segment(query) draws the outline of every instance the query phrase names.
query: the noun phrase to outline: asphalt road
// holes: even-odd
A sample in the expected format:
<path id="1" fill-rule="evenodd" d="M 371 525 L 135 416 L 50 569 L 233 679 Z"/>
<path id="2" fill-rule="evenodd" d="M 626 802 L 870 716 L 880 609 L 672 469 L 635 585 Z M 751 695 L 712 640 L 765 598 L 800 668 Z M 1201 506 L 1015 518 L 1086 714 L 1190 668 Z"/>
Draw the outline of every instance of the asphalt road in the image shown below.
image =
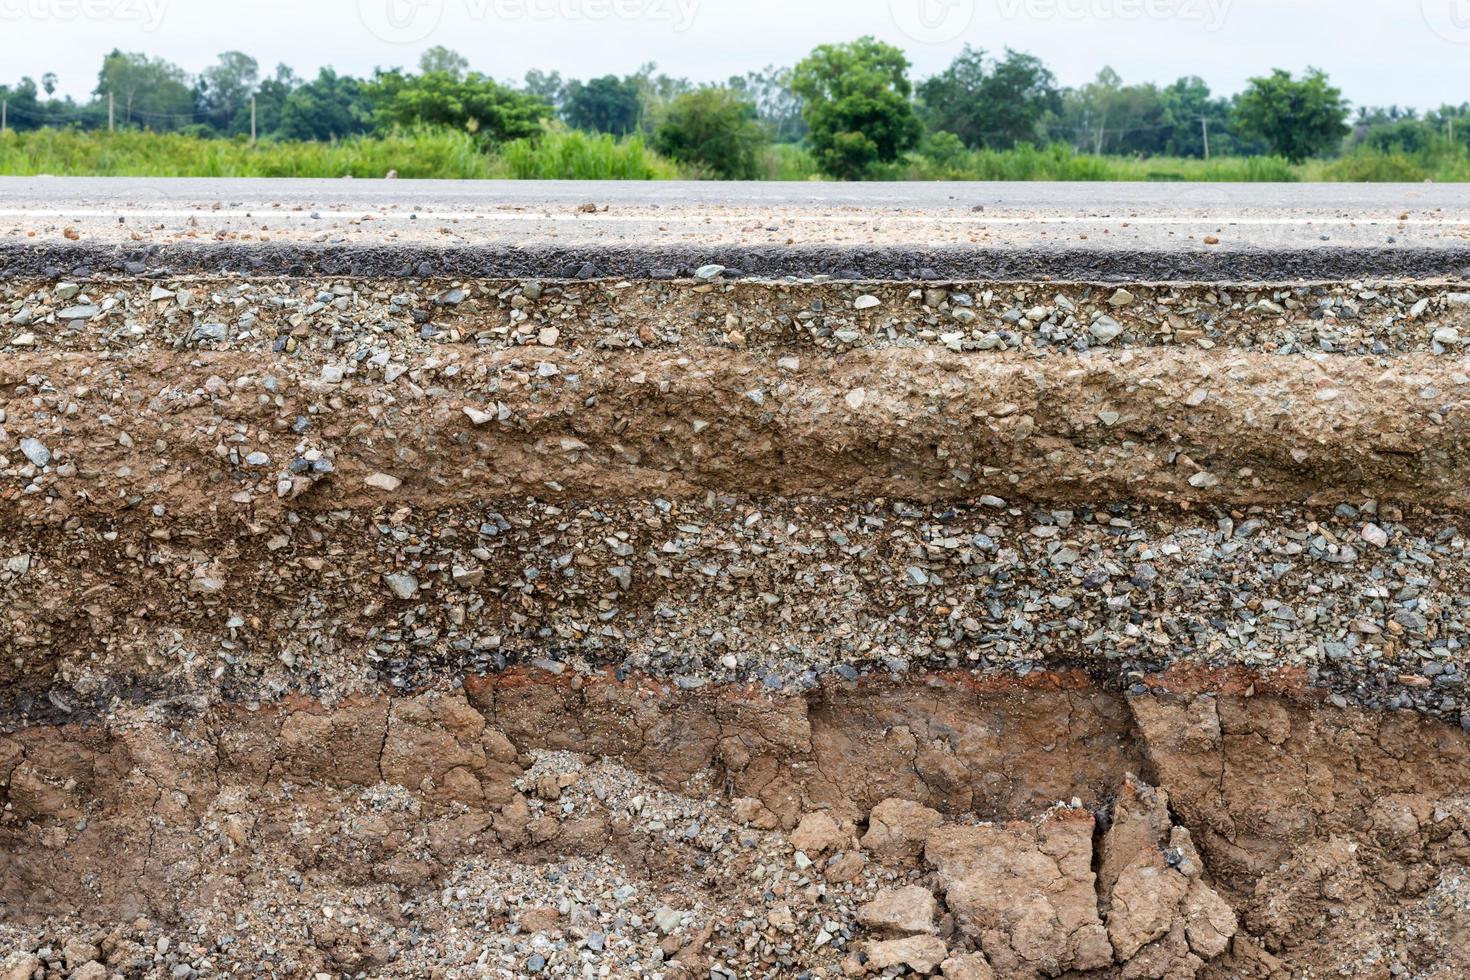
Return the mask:
<path id="1" fill-rule="evenodd" d="M 406 273 L 425 265 L 443 273 L 645 275 L 714 262 L 761 274 L 961 275 L 1189 278 L 1266 278 L 1459 274 L 1470 267 L 1470 190 L 1463 185 L 1084 183 L 846 183 L 574 182 L 80 178 L 0 178 L 0 270 L 15 274 L 44 262 L 109 267 L 107 256 L 158 245 L 175 267 L 250 265 L 263 272 L 296 270 L 301 255 L 317 271 Z M 346 249 L 357 256 L 323 268 L 311 257 Z"/>

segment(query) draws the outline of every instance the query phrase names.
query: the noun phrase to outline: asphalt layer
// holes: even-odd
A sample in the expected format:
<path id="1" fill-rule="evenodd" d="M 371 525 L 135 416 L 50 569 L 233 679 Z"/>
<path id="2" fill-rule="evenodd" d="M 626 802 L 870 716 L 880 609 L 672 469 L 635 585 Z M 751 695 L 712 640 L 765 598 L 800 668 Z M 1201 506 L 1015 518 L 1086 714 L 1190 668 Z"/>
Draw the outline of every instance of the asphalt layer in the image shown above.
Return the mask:
<path id="1" fill-rule="evenodd" d="M 673 278 L 714 263 L 736 275 L 918 280 L 1271 281 L 1470 276 L 1470 195 L 1455 185 L 1359 185 L 1131 184 L 580 182 L 0 178 L 0 273 L 7 276 L 113 274 L 200 274 L 625 278 Z"/>
<path id="2" fill-rule="evenodd" d="M 175 276 L 189 274 L 267 276 L 339 276 L 401 278 L 462 277 L 478 278 L 671 279 L 687 277 L 705 265 L 723 265 L 725 277 L 808 277 L 822 274 L 844 280 L 1158 282 L 1273 282 L 1408 278 L 1421 279 L 1470 279 L 1470 249 L 1312 249 L 1205 252 L 965 248 L 672 245 L 494 246 L 475 247 L 279 244 L 258 245 L 177 243 L 138 247 L 98 244 L 0 244 L 0 277 L 87 277 L 93 275 Z"/>

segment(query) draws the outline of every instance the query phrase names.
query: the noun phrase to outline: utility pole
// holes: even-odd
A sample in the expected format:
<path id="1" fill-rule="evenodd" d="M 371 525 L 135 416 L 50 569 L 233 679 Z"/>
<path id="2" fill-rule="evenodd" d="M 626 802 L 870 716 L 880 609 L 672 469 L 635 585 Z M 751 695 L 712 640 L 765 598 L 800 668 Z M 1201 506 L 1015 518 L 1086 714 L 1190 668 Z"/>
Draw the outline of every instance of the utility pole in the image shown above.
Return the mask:
<path id="1" fill-rule="evenodd" d="M 1208 121 L 1207 117 L 1201 117 L 1201 121 L 1203 134 L 1203 142 L 1204 156 L 1205 160 L 1210 160 L 1210 147 L 1209 140 Z"/>
<path id="2" fill-rule="evenodd" d="M 113 92 L 109 90 L 108 97 L 108 114 L 109 132 L 115 131 L 115 102 Z"/>
<path id="3" fill-rule="evenodd" d="M 8 122 L 8 99 L 0 100 L 0 133 L 6 130 Z"/>
<path id="4" fill-rule="evenodd" d="M 256 132 L 257 112 L 256 97 L 252 94 L 251 99 L 251 142 L 253 145 L 256 141 Z"/>

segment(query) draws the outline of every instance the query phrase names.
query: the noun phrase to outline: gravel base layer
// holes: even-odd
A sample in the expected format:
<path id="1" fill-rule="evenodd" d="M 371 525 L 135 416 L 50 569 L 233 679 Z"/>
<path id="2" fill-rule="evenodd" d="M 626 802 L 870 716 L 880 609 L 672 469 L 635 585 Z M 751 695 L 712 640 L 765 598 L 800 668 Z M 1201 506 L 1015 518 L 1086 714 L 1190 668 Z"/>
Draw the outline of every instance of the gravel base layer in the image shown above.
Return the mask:
<path id="1" fill-rule="evenodd" d="M 0 279 L 0 979 L 256 976 L 900 977 L 1463 976 L 1470 857 L 1470 292 L 1456 279 L 1165 283 L 155 275 Z"/>

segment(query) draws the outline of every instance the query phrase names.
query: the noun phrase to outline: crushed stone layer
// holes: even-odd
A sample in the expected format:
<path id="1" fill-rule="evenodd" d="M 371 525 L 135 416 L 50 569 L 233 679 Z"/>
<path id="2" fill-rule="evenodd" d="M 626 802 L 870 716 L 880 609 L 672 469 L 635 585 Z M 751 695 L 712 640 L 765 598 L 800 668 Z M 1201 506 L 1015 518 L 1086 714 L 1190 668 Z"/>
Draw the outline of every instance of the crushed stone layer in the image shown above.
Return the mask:
<path id="1" fill-rule="evenodd" d="M 692 689 L 713 682 L 747 682 L 774 692 L 808 689 L 827 679 L 955 669 L 981 676 L 1076 668 L 1117 687 L 1138 683 L 1134 674 L 1177 663 L 1293 672 L 1343 703 L 1414 710 L 1470 725 L 1465 686 L 1470 670 L 1470 552 L 1457 518 L 1368 504 L 1320 510 L 1197 510 L 1173 515 L 1127 505 L 1078 510 L 818 499 L 758 500 L 713 496 L 707 500 L 564 501 L 507 499 L 472 508 L 425 511 L 389 500 L 378 507 L 201 522 L 138 507 L 116 522 L 68 519 L 0 530 L 0 594 L 8 640 L 0 671 L 0 720 L 87 720 L 130 702 L 268 701 L 291 692 L 314 695 L 419 689 L 458 674 L 532 662 L 574 677 L 614 671 L 653 674 Z"/>

